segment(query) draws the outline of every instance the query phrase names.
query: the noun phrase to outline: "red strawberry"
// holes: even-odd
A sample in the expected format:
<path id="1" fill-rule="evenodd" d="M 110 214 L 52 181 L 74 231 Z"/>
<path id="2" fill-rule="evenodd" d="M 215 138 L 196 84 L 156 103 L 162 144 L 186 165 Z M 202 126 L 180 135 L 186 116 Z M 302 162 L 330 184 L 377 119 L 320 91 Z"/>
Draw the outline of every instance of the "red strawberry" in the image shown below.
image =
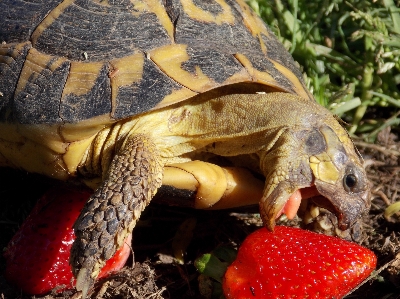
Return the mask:
<path id="1" fill-rule="evenodd" d="M 10 242 L 4 255 L 6 259 L 6 279 L 20 288 L 24 293 L 41 295 L 49 292 L 56 287 L 59 291 L 73 288 L 75 281 L 69 263 L 70 250 L 75 236 L 72 227 L 85 203 L 91 194 L 89 190 L 76 190 L 64 188 L 54 188 L 45 194 L 37 203 L 31 213 Z M 130 250 L 129 246 L 125 245 L 107 263 L 99 274 L 99 278 L 122 268 L 129 256 Z"/>
<path id="2" fill-rule="evenodd" d="M 237 258 L 228 268 L 225 274 L 223 282 L 223 288 L 226 298 L 235 299 L 250 298 L 254 299 L 261 298 L 341 298 L 366 278 L 372 272 L 376 265 L 376 257 L 373 252 L 352 242 L 295 228 L 279 226 L 272 233 L 265 228 L 258 230 L 247 237 L 239 249 Z"/>

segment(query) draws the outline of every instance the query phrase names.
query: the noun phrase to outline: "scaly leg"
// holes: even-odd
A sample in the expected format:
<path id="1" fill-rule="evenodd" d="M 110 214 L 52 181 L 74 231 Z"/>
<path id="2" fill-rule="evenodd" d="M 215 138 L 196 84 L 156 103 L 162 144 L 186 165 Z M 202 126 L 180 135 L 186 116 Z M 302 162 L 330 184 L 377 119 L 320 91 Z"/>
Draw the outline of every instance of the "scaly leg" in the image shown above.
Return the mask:
<path id="1" fill-rule="evenodd" d="M 77 279 L 76 288 L 81 291 L 84 299 L 106 261 L 122 246 L 125 239 L 132 231 L 141 213 L 148 204 L 162 183 L 162 166 L 157 148 L 147 136 L 141 135 L 129 135 L 122 144 L 120 149 L 114 157 L 106 178 L 103 183 L 90 198 L 86 204 L 74 226 L 76 238 L 71 251 L 70 263 Z"/>

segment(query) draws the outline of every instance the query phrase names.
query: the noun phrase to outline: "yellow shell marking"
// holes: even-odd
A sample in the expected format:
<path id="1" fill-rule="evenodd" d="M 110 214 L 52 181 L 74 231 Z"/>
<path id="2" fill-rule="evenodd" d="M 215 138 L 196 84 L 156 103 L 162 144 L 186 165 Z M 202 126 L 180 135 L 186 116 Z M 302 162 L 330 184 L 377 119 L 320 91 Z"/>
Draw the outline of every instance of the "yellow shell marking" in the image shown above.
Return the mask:
<path id="1" fill-rule="evenodd" d="M 252 64 L 245 55 L 238 53 L 239 54 L 235 54 L 235 56 L 246 69 L 252 78 L 252 81 L 259 83 L 260 83 L 277 88 L 277 89 L 286 91 L 270 74 L 256 70 L 252 65 Z"/>
<path id="2" fill-rule="evenodd" d="M 241 8 L 241 12 L 243 17 L 243 22 L 248 29 L 252 34 L 255 38 L 257 36 L 259 40 L 263 53 L 267 53 L 266 52 L 267 47 L 266 46 L 261 38 L 261 34 L 264 34 L 265 36 L 269 36 L 269 33 L 266 28 L 264 23 L 262 22 L 260 18 L 256 16 L 254 12 L 249 7 L 245 2 L 241 0 L 237 0 L 237 1 Z"/>
<path id="3" fill-rule="evenodd" d="M 24 42 L 26 43 L 14 44 L 6 44 L 4 45 L 0 44 L 0 63 L 5 64 L 9 64 L 15 61 L 13 60 L 18 57 L 22 51 L 25 46 L 30 44 L 30 42 Z M 10 49 L 14 46 L 13 50 Z"/>
<path id="4" fill-rule="evenodd" d="M 41 53 L 33 48 L 29 50 L 26 60 L 22 69 L 18 83 L 15 92 L 15 98 L 22 91 L 25 89 L 27 83 L 35 81 L 41 74 L 44 69 L 48 69 L 53 72 L 67 59 L 61 57 L 57 57 Z"/>
<path id="5" fill-rule="evenodd" d="M 174 36 L 174 26 L 171 21 L 168 15 L 163 6 L 159 0 L 129 0 L 133 5 L 132 15 L 138 16 L 146 12 L 151 12 L 155 14 L 160 22 L 162 26 L 166 31 L 173 42 Z"/>
<path id="6" fill-rule="evenodd" d="M 143 73 L 143 67 L 145 58 L 143 53 L 136 53 L 129 56 L 114 60 L 110 61 L 111 68 L 114 75 L 110 76 L 111 81 L 112 99 L 112 114 L 113 116 L 116 105 L 116 101 L 118 93 L 119 88 L 123 86 L 130 86 L 136 82 L 138 82 L 142 79 Z"/>
<path id="7" fill-rule="evenodd" d="M 103 62 L 80 62 L 72 61 L 70 71 L 63 92 L 62 97 L 63 99 L 66 95 L 73 94 L 79 96 L 84 95 L 90 92 L 94 85 L 99 75 L 100 71 L 104 64 Z"/>
<path id="8" fill-rule="evenodd" d="M 54 9 L 49 13 L 37 27 L 33 33 L 31 37 L 32 43 L 35 46 L 37 40 L 40 36 L 54 21 L 56 19 L 64 12 L 66 8 L 73 4 L 76 0 L 64 0 Z"/>
<path id="9" fill-rule="evenodd" d="M 167 95 L 164 99 L 153 108 L 152 109 L 154 110 L 171 105 L 189 98 L 194 96 L 199 93 L 197 93 L 187 88 L 183 87 L 182 88 L 178 90 L 174 90 L 171 94 Z"/>
<path id="10" fill-rule="evenodd" d="M 177 82 L 195 92 L 200 93 L 223 85 L 232 84 L 240 82 L 244 82 L 252 80 L 247 71 L 244 69 L 234 74 L 223 82 L 222 83 L 218 83 L 211 79 L 206 75 L 204 74 L 199 66 L 195 66 L 195 74 L 182 69 L 182 63 L 189 60 L 190 58 L 187 52 L 187 45 L 177 44 L 164 46 L 153 50 L 149 54 L 150 59 L 157 64 L 159 68 L 171 78 Z M 166 106 L 166 103 L 171 103 L 176 99 L 183 100 L 182 96 L 187 97 L 192 96 L 187 90 L 181 90 L 173 93 L 165 98 L 159 105 L 160 107 Z"/>
<path id="11" fill-rule="evenodd" d="M 167 13 L 164 8 L 161 4 L 159 0 L 144 0 L 144 1 L 147 5 L 149 10 L 155 14 L 159 20 L 163 28 L 166 30 L 172 41 L 174 40 L 174 26 L 171 21 Z"/>
<path id="12" fill-rule="evenodd" d="M 270 60 L 274 65 L 276 69 L 278 69 L 283 75 L 284 73 L 287 78 L 290 82 L 291 82 L 295 89 L 296 94 L 306 99 L 309 99 L 314 101 L 313 97 L 309 91 L 305 89 L 303 85 L 295 75 L 288 69 L 284 66 L 275 61 L 271 60 Z"/>
<path id="13" fill-rule="evenodd" d="M 209 12 L 205 11 L 199 7 L 194 4 L 192 0 L 186 0 L 181 2 L 183 9 L 188 16 L 193 19 L 198 21 L 210 23 L 215 23 L 219 25 L 225 23 L 234 24 L 235 20 L 234 16 L 229 5 L 225 1 L 221 0 L 215 0 L 221 7 L 223 11 L 219 15 L 215 16 Z"/>
<path id="14" fill-rule="evenodd" d="M 199 67 L 194 68 L 196 69 L 195 74 L 190 73 L 182 69 L 181 66 L 182 63 L 189 60 L 190 58 L 186 51 L 187 45 L 179 44 L 174 44 L 158 48 L 150 51 L 150 57 L 159 67 L 165 73 L 174 80 L 194 91 L 199 92 L 210 89 L 217 86 L 214 81 L 209 79 L 200 69 Z"/>
<path id="15" fill-rule="evenodd" d="M 135 16 L 137 16 L 143 13 L 144 12 L 148 12 L 149 10 L 147 5 L 144 1 L 140 0 L 130 0 L 133 6 L 132 14 Z"/>

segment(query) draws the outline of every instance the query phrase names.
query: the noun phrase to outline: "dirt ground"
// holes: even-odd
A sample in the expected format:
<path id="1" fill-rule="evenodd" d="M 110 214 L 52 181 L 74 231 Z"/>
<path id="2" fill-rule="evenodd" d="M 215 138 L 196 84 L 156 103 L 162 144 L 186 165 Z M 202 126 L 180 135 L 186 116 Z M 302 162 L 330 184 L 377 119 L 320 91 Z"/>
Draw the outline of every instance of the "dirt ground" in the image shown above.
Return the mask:
<path id="1" fill-rule="evenodd" d="M 123 271 L 97 283 L 91 298 L 206 298 L 207 287 L 199 291 L 199 276 L 193 264 L 195 259 L 202 254 L 209 252 L 219 245 L 223 244 L 234 247 L 238 246 L 248 234 L 258 228 L 261 224 L 256 207 L 222 211 L 199 211 L 165 206 L 152 203 L 145 211 L 134 232 L 133 246 L 135 262 L 131 256 Z M 378 257 L 378 266 L 375 276 L 345 298 L 370 298 L 391 299 L 400 298 L 400 212 L 388 217 L 383 216 L 385 209 L 391 204 L 399 200 L 400 188 L 400 143 L 396 136 L 388 129 L 380 133 L 377 144 L 356 143 L 364 157 L 369 177 L 373 185 L 372 192 L 373 197 L 371 211 L 364 219 L 365 236 L 361 243 L 375 252 Z M 1 186 L 0 232 L 1 230 L 0 247 L 5 248 L 9 240 L 32 208 L 36 200 L 51 186 L 57 183 L 38 176 L 7 169 L 0 172 Z M 187 231 L 185 237 L 188 243 L 183 264 L 177 263 L 173 257 L 172 248 L 180 227 L 187 222 L 195 224 L 193 231 Z M 18 289 L 8 284 L 0 275 L 0 298 L 39 298 L 22 295 Z M 80 295 L 70 291 L 56 295 L 48 295 L 42 298 L 80 298 Z M 0 273 L 4 273 L 5 259 L 0 257 Z"/>

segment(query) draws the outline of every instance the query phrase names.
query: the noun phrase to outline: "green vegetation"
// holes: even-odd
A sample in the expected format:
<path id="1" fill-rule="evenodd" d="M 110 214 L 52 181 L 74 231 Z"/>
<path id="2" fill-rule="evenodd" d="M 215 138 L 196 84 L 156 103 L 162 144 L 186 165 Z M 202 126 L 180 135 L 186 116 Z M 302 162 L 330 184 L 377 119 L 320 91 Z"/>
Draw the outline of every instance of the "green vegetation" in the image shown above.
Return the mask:
<path id="1" fill-rule="evenodd" d="M 308 86 L 318 101 L 330 109 L 348 123 L 350 132 L 363 136 L 364 140 L 373 141 L 379 131 L 388 126 L 400 125 L 400 101 L 400 0 L 358 0 L 354 1 L 336 0 L 318 0 L 310 1 L 288 0 L 251 0 L 247 2 L 266 22 L 303 68 Z"/>

